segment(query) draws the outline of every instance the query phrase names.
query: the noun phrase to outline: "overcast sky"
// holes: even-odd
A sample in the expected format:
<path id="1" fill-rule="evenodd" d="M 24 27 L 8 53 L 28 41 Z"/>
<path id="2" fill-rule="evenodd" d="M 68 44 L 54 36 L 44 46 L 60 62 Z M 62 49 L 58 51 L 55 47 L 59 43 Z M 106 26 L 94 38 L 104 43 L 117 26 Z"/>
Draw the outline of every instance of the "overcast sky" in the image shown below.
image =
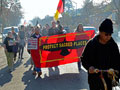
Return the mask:
<path id="1" fill-rule="evenodd" d="M 37 16 L 38 16 L 42 19 L 43 18 L 47 15 L 54 16 L 54 15 L 56 11 L 59 0 L 20 0 L 21 4 L 23 8 L 22 10 L 23 10 L 25 18 L 24 19 L 24 20 L 28 20 L 27 21 L 32 19 Z M 71 0 L 77 3 L 77 8 L 81 8 L 83 4 L 83 1 L 85 0 Z M 97 0 L 95 1 L 99 2 L 102 0 Z M 76 8 L 76 4 L 74 3 L 73 4 Z"/>

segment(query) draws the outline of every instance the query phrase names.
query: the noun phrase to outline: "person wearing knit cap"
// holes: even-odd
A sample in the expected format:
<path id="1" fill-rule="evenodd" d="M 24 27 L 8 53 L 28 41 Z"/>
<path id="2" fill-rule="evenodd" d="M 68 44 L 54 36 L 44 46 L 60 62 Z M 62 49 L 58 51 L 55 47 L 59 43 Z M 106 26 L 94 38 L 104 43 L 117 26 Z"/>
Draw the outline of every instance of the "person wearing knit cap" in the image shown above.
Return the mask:
<path id="1" fill-rule="evenodd" d="M 98 35 L 97 35 L 92 39 L 88 42 L 82 54 L 82 58 L 81 59 L 83 67 L 87 70 L 88 70 L 88 81 L 90 89 L 91 90 L 105 90 L 104 87 L 104 85 L 100 76 L 101 75 L 100 72 L 96 73 L 95 74 L 95 70 L 110 70 L 108 69 L 116 70 L 120 71 L 120 54 L 117 43 L 116 43 L 112 37 L 113 29 L 113 24 L 111 20 L 110 19 L 106 19 L 100 24 L 99 28 L 99 32 Z M 112 81 L 108 75 L 108 73 L 106 72 L 102 74 L 104 75 L 103 76 L 107 85 L 107 90 L 112 90 Z M 119 80 L 120 76 L 119 74 L 117 80 Z"/>

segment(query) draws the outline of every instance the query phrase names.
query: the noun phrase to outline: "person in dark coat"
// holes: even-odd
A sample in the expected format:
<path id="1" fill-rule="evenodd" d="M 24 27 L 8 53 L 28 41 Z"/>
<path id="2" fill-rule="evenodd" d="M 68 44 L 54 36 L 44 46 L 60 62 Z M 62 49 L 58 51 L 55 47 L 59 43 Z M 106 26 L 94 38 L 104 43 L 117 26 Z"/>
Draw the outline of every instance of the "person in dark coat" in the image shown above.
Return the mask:
<path id="1" fill-rule="evenodd" d="M 67 33 L 63 26 L 61 25 L 59 20 L 58 19 L 57 24 L 58 34 L 66 34 Z"/>
<path id="2" fill-rule="evenodd" d="M 88 42 L 83 52 L 81 60 L 82 60 L 82 64 L 84 67 L 84 68 L 88 70 L 88 81 L 90 89 L 91 90 L 105 90 L 104 87 L 103 83 L 100 77 L 100 73 L 94 73 L 95 69 L 103 70 L 107 70 L 111 69 L 118 70 L 119 72 L 120 68 L 120 55 L 117 43 L 116 43 L 112 37 L 113 29 L 113 24 L 111 20 L 109 19 L 105 19 L 101 24 L 99 27 L 99 34 L 97 35 L 92 39 Z M 103 73 L 103 76 L 106 82 L 108 90 L 112 90 L 112 80 L 108 77 L 108 73 L 106 72 L 107 73 Z M 120 74 L 119 77 L 120 79 Z"/>
<path id="3" fill-rule="evenodd" d="M 13 47 L 15 44 L 15 42 L 13 38 L 13 34 L 10 32 L 8 32 L 8 35 L 5 39 L 3 43 L 4 47 L 4 50 L 6 55 L 8 67 L 9 72 L 12 72 L 14 68 L 13 65 L 14 67 L 14 59 L 13 61 L 14 57 Z"/>
<path id="4" fill-rule="evenodd" d="M 84 31 L 83 26 L 81 23 L 79 25 L 78 23 L 77 30 L 76 28 L 75 32 L 83 32 Z"/>

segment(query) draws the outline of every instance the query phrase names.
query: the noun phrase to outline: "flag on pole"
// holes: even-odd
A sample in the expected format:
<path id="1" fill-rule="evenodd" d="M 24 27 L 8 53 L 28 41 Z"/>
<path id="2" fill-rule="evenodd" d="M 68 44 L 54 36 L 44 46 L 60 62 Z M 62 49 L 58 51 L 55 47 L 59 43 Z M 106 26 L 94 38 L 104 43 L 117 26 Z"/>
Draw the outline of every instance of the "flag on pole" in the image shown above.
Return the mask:
<path id="1" fill-rule="evenodd" d="M 60 14 L 64 12 L 64 0 L 59 0 L 59 1 L 56 12 L 54 16 L 54 19 L 57 21 L 59 17 L 59 13 Z"/>

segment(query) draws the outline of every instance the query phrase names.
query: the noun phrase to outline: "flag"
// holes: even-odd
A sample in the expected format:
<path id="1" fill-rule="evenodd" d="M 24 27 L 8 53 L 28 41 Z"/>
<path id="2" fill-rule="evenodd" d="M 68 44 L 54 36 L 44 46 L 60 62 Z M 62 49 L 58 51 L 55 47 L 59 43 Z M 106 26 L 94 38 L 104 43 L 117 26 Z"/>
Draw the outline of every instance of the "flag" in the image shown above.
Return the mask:
<path id="1" fill-rule="evenodd" d="M 57 22 L 59 15 L 60 14 L 64 12 L 64 0 L 60 0 L 58 4 L 56 12 L 54 16 L 54 18 Z"/>
<path id="2" fill-rule="evenodd" d="M 77 33 L 70 33 L 58 35 L 55 35 L 47 37 L 48 36 L 40 37 L 38 40 L 38 49 L 36 50 L 31 50 L 31 55 L 36 67 L 38 68 L 51 67 L 62 65 L 70 63 L 77 62 L 79 61 L 82 54 L 82 52 L 88 40 L 94 37 L 95 33 L 95 31 L 93 30 L 89 31 L 88 31 Z"/>

